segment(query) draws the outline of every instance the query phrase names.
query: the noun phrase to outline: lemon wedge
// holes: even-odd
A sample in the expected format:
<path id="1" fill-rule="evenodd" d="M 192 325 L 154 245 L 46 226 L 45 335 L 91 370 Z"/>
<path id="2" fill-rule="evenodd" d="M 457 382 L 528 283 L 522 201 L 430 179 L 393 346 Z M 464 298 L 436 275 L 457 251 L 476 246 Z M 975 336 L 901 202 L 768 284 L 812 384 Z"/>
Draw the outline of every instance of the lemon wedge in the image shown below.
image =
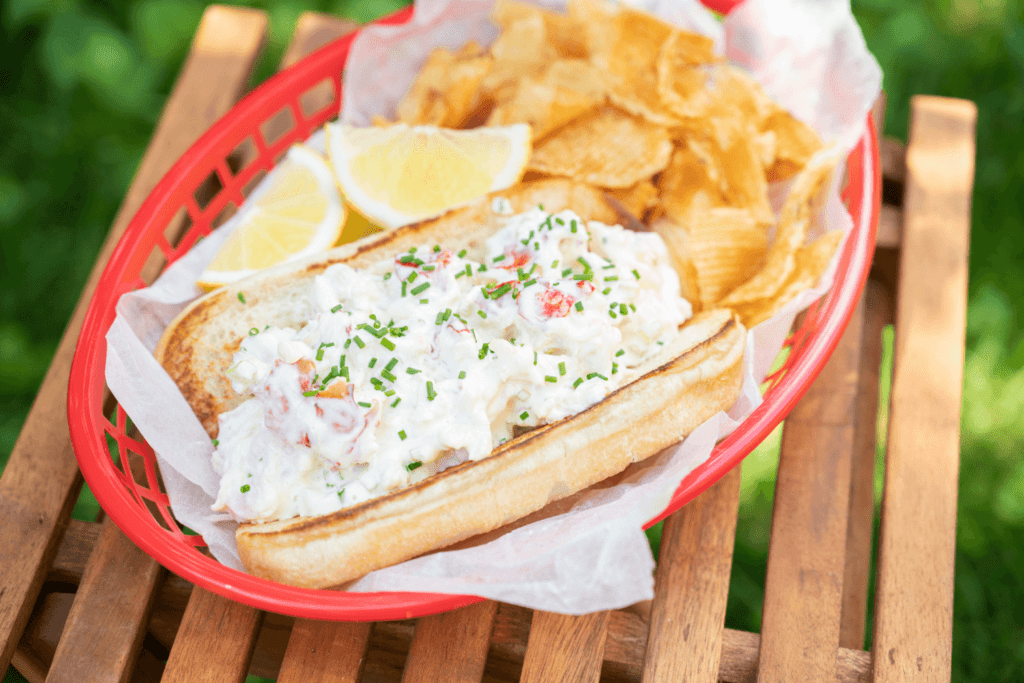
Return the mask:
<path id="1" fill-rule="evenodd" d="M 464 131 L 400 124 L 383 127 L 359 128 L 337 123 L 326 125 L 328 157 L 347 203 L 374 224 L 387 228 L 394 228 L 439 215 L 452 208 L 463 205 L 489 192 L 506 188 L 520 180 L 531 153 L 531 128 L 526 124 L 478 128 Z"/>
<path id="2" fill-rule="evenodd" d="M 286 261 L 298 259 L 328 249 L 338 241 L 345 223 L 346 212 L 332 172 L 325 159 L 310 148 L 294 144 L 282 160 L 256 187 L 234 216 L 219 229 L 235 229 L 196 283 L 207 291 L 251 275 L 260 270 Z"/>

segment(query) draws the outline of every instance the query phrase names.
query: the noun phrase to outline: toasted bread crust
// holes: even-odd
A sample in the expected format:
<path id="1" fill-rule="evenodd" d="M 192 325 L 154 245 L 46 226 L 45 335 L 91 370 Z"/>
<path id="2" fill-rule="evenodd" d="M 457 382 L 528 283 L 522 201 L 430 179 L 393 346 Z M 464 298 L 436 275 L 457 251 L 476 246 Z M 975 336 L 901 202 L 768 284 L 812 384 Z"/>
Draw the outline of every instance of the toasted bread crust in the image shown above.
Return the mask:
<path id="1" fill-rule="evenodd" d="M 282 583 L 311 588 L 333 587 L 383 567 L 497 528 L 611 476 L 681 440 L 705 420 L 734 402 L 741 384 L 745 329 L 730 310 L 702 312 L 682 327 L 680 336 L 644 365 L 624 373 L 622 386 L 583 412 L 518 436 L 479 461 L 463 463 L 401 490 L 328 515 L 240 526 L 236 534 L 240 556 L 250 573 Z M 308 318 L 305 291 L 314 276 L 336 262 L 361 267 L 427 241 L 482 252 L 484 240 L 504 222 L 490 210 L 494 195 L 507 197 L 517 213 L 541 203 L 550 211 L 571 208 L 588 220 L 618 223 L 615 211 L 596 190 L 564 180 L 534 182 L 490 196 L 440 218 L 341 246 L 315 260 L 276 268 L 195 301 L 167 328 L 155 355 L 173 377 L 211 436 L 216 434 L 217 416 L 241 402 L 233 393 L 223 373 L 250 327 L 300 325 Z M 240 303 L 235 291 L 243 292 L 247 303 Z"/>

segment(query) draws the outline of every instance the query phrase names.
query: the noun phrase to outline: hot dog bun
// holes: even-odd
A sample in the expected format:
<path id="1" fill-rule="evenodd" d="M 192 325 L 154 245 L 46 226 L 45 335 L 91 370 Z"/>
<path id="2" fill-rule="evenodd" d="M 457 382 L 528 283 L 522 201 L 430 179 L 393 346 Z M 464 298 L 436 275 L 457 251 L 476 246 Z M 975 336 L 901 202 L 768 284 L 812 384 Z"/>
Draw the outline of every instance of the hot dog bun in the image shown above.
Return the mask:
<path id="1" fill-rule="evenodd" d="M 323 516 L 241 525 L 236 534 L 241 560 L 252 574 L 283 583 L 310 588 L 333 587 L 373 571 L 497 528 L 604 479 L 682 439 L 706 419 L 735 402 L 741 383 L 745 330 L 732 311 L 721 309 L 699 314 L 684 325 L 679 336 L 641 366 L 624 373 L 621 387 L 583 412 L 523 434 L 498 448 L 483 460 L 466 462 L 396 492 Z M 309 318 L 306 293 L 313 277 L 334 263 L 344 262 L 353 267 L 365 266 L 419 244 L 437 243 L 482 254 L 484 239 L 502 226 L 505 218 L 491 210 L 494 197 L 507 198 L 516 214 L 540 204 L 549 212 L 570 208 L 586 220 L 623 222 L 601 192 L 566 180 L 532 182 L 500 192 L 434 220 L 374 236 L 335 249 L 314 260 L 281 266 L 225 289 L 218 290 L 192 304 L 167 328 L 156 353 L 212 437 L 216 434 L 218 415 L 240 404 L 223 373 L 242 339 L 254 325 L 299 326 Z M 243 306 L 236 294 L 242 292 L 246 302 Z"/>

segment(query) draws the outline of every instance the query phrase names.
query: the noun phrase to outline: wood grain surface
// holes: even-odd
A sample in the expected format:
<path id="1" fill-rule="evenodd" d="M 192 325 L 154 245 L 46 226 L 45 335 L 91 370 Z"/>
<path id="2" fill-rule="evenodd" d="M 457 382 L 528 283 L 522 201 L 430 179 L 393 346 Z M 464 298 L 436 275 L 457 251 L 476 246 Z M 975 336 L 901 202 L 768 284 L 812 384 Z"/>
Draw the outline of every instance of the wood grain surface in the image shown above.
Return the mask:
<path id="1" fill-rule="evenodd" d="M 610 613 L 606 611 L 579 616 L 572 616 L 534 610 L 520 681 L 524 683 L 597 683 L 600 677 Z"/>
<path id="2" fill-rule="evenodd" d="M 838 647 L 853 442 L 864 305 L 862 297 L 839 344 L 814 383 L 786 419 L 775 492 L 765 589 L 758 681 L 834 681 L 837 672 L 836 651 Z"/>
<path id="3" fill-rule="evenodd" d="M 151 142 L 98 257 L 0 481 L 0 530 L 0 672 L 7 668 L 79 493 L 81 480 L 71 447 L 66 418 L 66 394 L 71 362 L 85 313 L 102 271 L 131 217 L 168 168 L 211 123 L 228 109 L 242 91 L 261 48 L 266 22 L 264 13 L 213 6 L 205 11 L 185 66 L 169 98 Z"/>
<path id="4" fill-rule="evenodd" d="M 875 681 L 949 681 L 951 674 L 952 617 L 957 494 L 971 196 L 974 175 L 976 106 L 969 101 L 920 96 L 913 98 L 904 197 L 904 232 L 897 298 L 894 364 L 885 487 L 882 505 L 873 645 Z"/>
<path id="5" fill-rule="evenodd" d="M 97 682 L 125 683 L 132 675 L 156 592 L 156 585 L 164 570 L 122 533 L 108 517 L 102 524 L 102 529 L 79 586 L 46 679 L 50 683 L 80 683 L 84 671 L 89 673 L 89 680 Z"/>
<path id="6" fill-rule="evenodd" d="M 643 674 L 644 683 L 679 681 L 714 683 L 718 678 L 726 605 L 728 596 L 739 501 L 740 467 L 737 466 L 703 494 L 667 519 L 663 528 L 656 575 L 655 597 L 652 605 Z"/>
<path id="7" fill-rule="evenodd" d="M 366 655 L 372 624 L 362 623 L 327 622 L 314 620 L 298 619 L 292 629 L 280 671 L 276 678 L 277 683 L 355 683 L 359 680 L 366 660 Z"/>
<path id="8" fill-rule="evenodd" d="M 431 683 L 442 680 L 451 683 L 477 683 L 481 680 L 488 651 L 497 605 L 494 601 L 484 601 L 449 612 L 420 618 L 416 625 L 402 679 L 403 683 Z"/>

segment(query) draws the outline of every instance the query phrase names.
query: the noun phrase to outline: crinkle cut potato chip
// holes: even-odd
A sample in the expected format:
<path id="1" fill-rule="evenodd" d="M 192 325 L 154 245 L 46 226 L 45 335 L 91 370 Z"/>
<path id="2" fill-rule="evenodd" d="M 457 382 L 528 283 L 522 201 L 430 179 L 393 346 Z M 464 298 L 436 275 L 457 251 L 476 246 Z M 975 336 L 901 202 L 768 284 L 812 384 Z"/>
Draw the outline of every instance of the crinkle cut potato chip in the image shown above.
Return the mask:
<path id="1" fill-rule="evenodd" d="M 569 177 L 605 188 L 625 188 L 650 177 L 666 167 L 672 152 L 672 144 L 665 128 L 610 107 L 606 107 L 569 124 L 539 143 L 535 148 L 527 167 L 530 170 L 550 175 Z"/>
<path id="2" fill-rule="evenodd" d="M 663 218 L 654 221 L 651 226 L 652 230 L 659 234 L 665 243 L 672 260 L 672 264 L 680 280 L 681 292 L 682 296 L 690 302 L 695 312 L 702 310 L 697 271 L 692 261 L 687 231 L 669 219 Z"/>
<path id="3" fill-rule="evenodd" d="M 713 53 L 713 40 L 698 34 L 679 31 L 671 34 L 661 47 L 656 61 L 657 91 L 664 105 L 675 115 L 682 118 L 694 118 L 702 116 L 710 104 L 710 94 L 706 91 L 710 74 L 709 65 L 719 62 L 723 59 Z"/>
<path id="4" fill-rule="evenodd" d="M 622 189 L 607 190 L 610 196 L 621 204 L 623 208 L 635 217 L 642 220 L 649 209 L 656 206 L 658 198 L 658 188 L 648 179 L 641 181 L 630 187 Z"/>
<path id="5" fill-rule="evenodd" d="M 539 78 L 548 66 L 559 58 L 558 52 L 548 41 L 547 30 L 543 17 L 538 14 L 532 14 L 514 21 L 506 28 L 492 45 L 490 51 L 494 60 L 491 72 L 484 78 L 482 86 L 485 93 L 497 102 L 510 98 L 519 80 L 528 77 Z"/>
<path id="6" fill-rule="evenodd" d="M 474 41 L 470 41 L 455 54 L 440 46 L 431 52 L 410 89 L 397 108 L 398 120 L 409 125 L 433 125 L 450 128 L 459 128 L 478 106 L 482 81 L 492 69 L 493 59 Z"/>
<path id="7" fill-rule="evenodd" d="M 539 140 L 603 103 L 603 92 L 595 90 L 592 84 L 584 80 L 578 83 L 583 87 L 577 87 L 570 79 L 566 69 L 560 66 L 566 62 L 578 62 L 578 60 L 561 60 L 546 71 L 542 81 L 524 77 L 517 85 L 514 93 L 508 99 L 497 104 L 490 115 L 486 125 L 506 125 L 511 122 L 531 124 L 534 141 Z M 589 72 L 584 69 L 574 69 L 586 77 Z"/>
<path id="8" fill-rule="evenodd" d="M 837 155 L 821 154 L 810 162 L 795 178 L 780 212 L 775 239 L 769 250 L 764 268 L 749 280 L 726 296 L 720 303 L 724 306 L 735 307 L 740 304 L 773 297 L 777 294 L 794 270 L 796 253 L 804 244 L 812 217 L 812 201 L 828 180 L 838 161 Z"/>
<path id="9" fill-rule="evenodd" d="M 711 174 L 715 171 L 689 144 L 676 148 L 669 164 L 659 177 L 660 203 L 666 214 L 677 224 L 685 227 L 689 225 L 691 214 L 696 210 L 703 210 L 725 205 L 726 201 L 721 191 L 717 178 L 713 178 Z"/>
<path id="10" fill-rule="evenodd" d="M 661 46 L 677 29 L 647 13 L 625 7 L 620 7 L 598 0 L 577 0 L 569 5 L 570 13 L 584 24 L 592 62 L 608 75 L 609 98 L 617 107 L 660 125 L 671 126 L 680 124 L 678 118 L 666 110 L 658 94 L 657 81 L 657 61 Z"/>
<path id="11" fill-rule="evenodd" d="M 762 266 L 767 250 L 767 238 L 763 228 L 751 212 L 742 208 L 720 207 L 695 213 L 688 233 L 689 245 L 689 257 L 696 272 L 697 284 L 702 307 L 710 310 L 726 294 L 747 280 Z"/>
<path id="12" fill-rule="evenodd" d="M 529 3 L 512 0 L 500 0 L 495 4 L 492 16 L 493 20 L 502 30 L 506 30 L 516 21 L 535 16 L 541 17 L 550 43 L 562 57 L 584 59 L 589 56 L 582 26 L 572 17 L 550 11 Z"/>
<path id="13" fill-rule="evenodd" d="M 744 303 L 733 307 L 748 329 L 768 319 L 801 292 L 816 285 L 825 271 L 833 255 L 844 237 L 844 233 L 839 230 L 829 232 L 798 250 L 795 256 L 795 269 L 778 292 L 773 297 Z"/>
<path id="14" fill-rule="evenodd" d="M 769 182 L 776 182 L 788 179 L 797 173 L 822 146 L 820 139 L 815 131 L 809 126 L 796 118 L 779 106 L 763 122 L 761 127 L 764 136 L 770 134 L 774 137 L 773 163 L 769 164 L 767 174 Z"/>

